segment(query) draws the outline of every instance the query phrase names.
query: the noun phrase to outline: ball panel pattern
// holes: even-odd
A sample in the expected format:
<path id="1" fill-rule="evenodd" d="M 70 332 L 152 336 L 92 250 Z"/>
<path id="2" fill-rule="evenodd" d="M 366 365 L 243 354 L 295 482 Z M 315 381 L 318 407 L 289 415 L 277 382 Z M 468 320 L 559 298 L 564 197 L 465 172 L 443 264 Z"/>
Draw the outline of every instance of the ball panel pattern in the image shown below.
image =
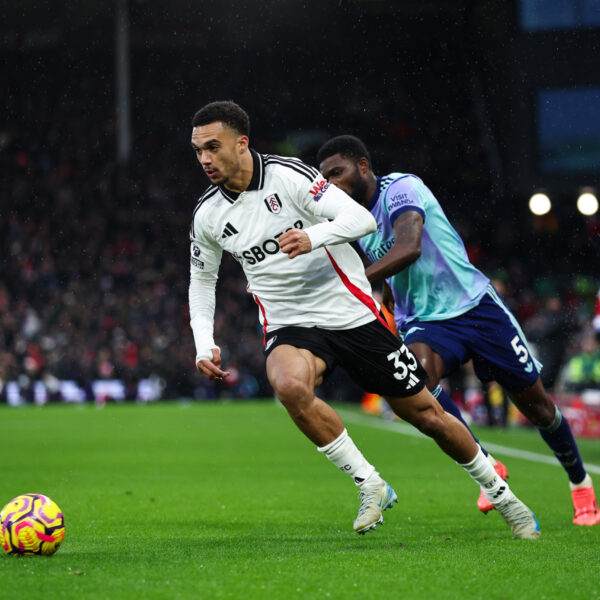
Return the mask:
<path id="1" fill-rule="evenodd" d="M 2 547 L 7 553 L 20 556 L 43 555 L 50 555 L 55 553 L 60 546 L 65 536 L 64 517 L 59 507 L 49 497 L 39 494 L 25 494 L 12 499 L 0 512 L 0 527 Z"/>

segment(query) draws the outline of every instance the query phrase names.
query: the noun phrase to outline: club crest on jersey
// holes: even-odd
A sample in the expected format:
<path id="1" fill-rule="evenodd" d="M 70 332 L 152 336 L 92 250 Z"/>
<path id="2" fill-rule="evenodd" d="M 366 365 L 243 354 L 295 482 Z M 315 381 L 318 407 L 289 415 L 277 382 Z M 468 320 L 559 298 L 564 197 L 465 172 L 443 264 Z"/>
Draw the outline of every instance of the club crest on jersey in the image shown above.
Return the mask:
<path id="1" fill-rule="evenodd" d="M 268 210 L 272 213 L 277 214 L 281 212 L 282 207 L 282 203 L 277 194 L 271 194 L 271 195 L 264 199 L 264 202 Z"/>

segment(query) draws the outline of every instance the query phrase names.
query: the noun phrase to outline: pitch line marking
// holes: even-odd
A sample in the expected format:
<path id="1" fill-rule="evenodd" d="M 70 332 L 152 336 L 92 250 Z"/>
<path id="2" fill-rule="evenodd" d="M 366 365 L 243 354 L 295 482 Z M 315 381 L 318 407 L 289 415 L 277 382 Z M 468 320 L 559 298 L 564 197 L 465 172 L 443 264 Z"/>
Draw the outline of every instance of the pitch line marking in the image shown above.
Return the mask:
<path id="1" fill-rule="evenodd" d="M 363 425 L 414 437 L 425 438 L 426 436 L 410 425 L 396 421 L 385 421 L 363 416 L 343 409 L 336 410 L 344 420 L 359 425 Z M 517 449 L 497 444 L 484 442 L 486 441 L 481 440 L 486 449 L 492 452 L 539 463 L 543 463 L 561 467 L 561 465 L 553 455 L 547 455 L 529 451 Z M 591 473 L 600 474 L 600 466 L 588 463 L 584 461 L 584 465 L 587 471 Z"/>

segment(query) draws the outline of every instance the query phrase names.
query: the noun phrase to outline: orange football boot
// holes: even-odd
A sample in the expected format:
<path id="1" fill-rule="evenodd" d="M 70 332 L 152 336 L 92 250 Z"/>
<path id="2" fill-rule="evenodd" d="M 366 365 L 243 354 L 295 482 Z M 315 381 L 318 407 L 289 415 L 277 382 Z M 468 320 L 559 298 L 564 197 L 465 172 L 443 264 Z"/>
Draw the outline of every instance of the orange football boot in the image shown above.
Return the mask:
<path id="1" fill-rule="evenodd" d="M 577 525 L 588 526 L 592 526 L 600 523 L 600 512 L 591 480 L 588 475 L 584 481 L 585 483 L 589 482 L 589 486 L 577 487 L 571 490 L 572 499 L 574 508 L 574 514 L 573 523 Z"/>
<path id="2" fill-rule="evenodd" d="M 477 506 L 479 510 L 485 514 L 494 509 L 494 505 L 487 499 L 483 491 L 484 490 L 480 490 L 480 494 L 477 502 Z M 497 474 L 504 480 L 508 479 L 509 475 L 506 466 L 502 463 L 493 458 L 491 455 L 488 455 L 488 459 L 494 467 Z"/>

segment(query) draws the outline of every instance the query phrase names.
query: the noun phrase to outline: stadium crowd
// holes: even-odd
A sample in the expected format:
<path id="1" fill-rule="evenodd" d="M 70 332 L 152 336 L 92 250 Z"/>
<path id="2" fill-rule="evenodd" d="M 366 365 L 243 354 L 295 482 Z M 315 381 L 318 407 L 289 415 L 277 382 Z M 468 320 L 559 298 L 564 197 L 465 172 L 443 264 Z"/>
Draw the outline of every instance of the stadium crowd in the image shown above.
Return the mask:
<path id="1" fill-rule="evenodd" d="M 48 70 L 32 52 L 19 57 L 30 77 L 25 83 L 16 71 L 3 73 L 8 94 L 7 117 L 0 126 L 0 272 L 0 401 L 6 401 L 6 381 L 18 381 L 23 397 L 30 400 L 31 383 L 41 379 L 51 392 L 57 380 L 75 380 L 91 398 L 91 382 L 98 379 L 121 379 L 133 400 L 140 378 L 156 377 L 161 383 L 163 397 L 249 397 L 269 395 L 256 309 L 239 266 L 224 255 L 218 291 L 215 336 L 232 377 L 216 385 L 200 377 L 194 370 L 194 351 L 187 306 L 189 250 L 187 234 L 195 201 L 207 184 L 189 148 L 189 118 L 202 102 L 223 97 L 216 82 L 205 82 L 200 93 L 196 83 L 183 76 L 187 68 L 156 55 L 134 54 L 133 101 L 133 151 L 127 167 L 115 161 L 116 130 L 112 73 L 98 55 L 64 56 L 59 48 L 46 60 L 69 65 L 66 69 Z M 252 145 L 260 152 L 297 155 L 314 165 L 317 146 L 333 133 L 354 133 L 371 145 L 376 173 L 398 170 L 419 174 L 440 200 L 465 241 L 472 261 L 498 283 L 545 365 L 544 383 L 553 387 L 564 363 L 579 351 L 590 332 L 598 283 L 594 266 L 600 253 L 598 220 L 581 221 L 577 227 L 555 215 L 533 218 L 525 212 L 524 199 L 495 190 L 470 96 L 468 75 L 450 58 L 452 50 L 433 44 L 429 47 L 432 75 L 422 71 L 409 88 L 394 80 L 374 94 L 369 78 L 353 79 L 344 101 L 330 91 L 330 82 L 290 68 L 288 80 L 274 80 L 255 72 L 227 92 L 247 109 L 253 120 Z M 331 398 L 350 393 L 338 377 L 327 391 Z"/>

